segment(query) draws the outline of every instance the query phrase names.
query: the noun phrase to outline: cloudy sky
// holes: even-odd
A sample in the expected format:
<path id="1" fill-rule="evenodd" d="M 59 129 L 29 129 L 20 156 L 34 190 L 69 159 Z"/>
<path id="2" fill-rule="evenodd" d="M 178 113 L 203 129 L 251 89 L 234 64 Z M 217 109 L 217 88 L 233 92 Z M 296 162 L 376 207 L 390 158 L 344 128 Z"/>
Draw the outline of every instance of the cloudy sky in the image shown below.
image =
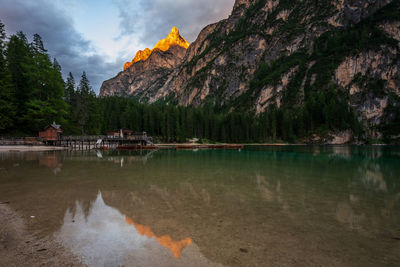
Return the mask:
<path id="1" fill-rule="evenodd" d="M 34 33 L 40 34 L 44 40 L 45 48 L 49 50 L 50 55 L 57 58 L 63 69 L 64 75 L 71 71 L 74 75 L 75 81 L 79 81 L 81 74 L 85 70 L 94 90 L 98 93 L 102 81 L 113 77 L 120 71 L 126 61 L 131 61 L 138 49 L 152 48 L 159 39 L 165 38 L 173 26 L 179 27 L 181 33 L 189 42 L 193 42 L 202 28 L 207 25 L 228 17 L 233 7 L 234 0 L 0 0 L 0 20 L 5 24 L 6 30 L 9 35 L 21 30 L 31 39 Z"/>

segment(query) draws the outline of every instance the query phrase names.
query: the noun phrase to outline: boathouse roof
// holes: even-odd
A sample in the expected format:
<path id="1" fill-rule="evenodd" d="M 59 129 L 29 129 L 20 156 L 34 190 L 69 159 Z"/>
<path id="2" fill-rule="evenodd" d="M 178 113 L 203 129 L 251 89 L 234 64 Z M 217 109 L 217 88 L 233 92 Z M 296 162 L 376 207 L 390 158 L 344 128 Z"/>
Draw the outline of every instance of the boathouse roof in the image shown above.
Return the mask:
<path id="1" fill-rule="evenodd" d="M 59 125 L 54 122 L 53 123 L 45 127 L 44 130 L 49 129 L 47 128 L 52 127 L 57 130 L 61 128 L 61 125 Z"/>

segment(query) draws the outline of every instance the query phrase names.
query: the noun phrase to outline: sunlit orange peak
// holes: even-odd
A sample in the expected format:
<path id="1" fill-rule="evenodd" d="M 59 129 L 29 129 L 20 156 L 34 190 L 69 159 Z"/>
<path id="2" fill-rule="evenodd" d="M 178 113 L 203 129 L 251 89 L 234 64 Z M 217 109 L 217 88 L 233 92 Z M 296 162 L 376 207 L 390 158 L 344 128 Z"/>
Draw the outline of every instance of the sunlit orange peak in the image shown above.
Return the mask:
<path id="1" fill-rule="evenodd" d="M 147 48 L 144 50 L 139 50 L 133 60 L 130 62 L 125 63 L 124 67 L 124 71 L 135 63 L 142 60 L 146 60 L 151 54 L 154 50 L 158 50 L 167 51 L 171 46 L 176 45 L 180 46 L 186 49 L 188 48 L 190 44 L 180 35 L 178 28 L 174 27 L 173 27 L 170 32 L 166 38 L 159 41 L 157 43 L 153 49 L 151 50 Z"/>

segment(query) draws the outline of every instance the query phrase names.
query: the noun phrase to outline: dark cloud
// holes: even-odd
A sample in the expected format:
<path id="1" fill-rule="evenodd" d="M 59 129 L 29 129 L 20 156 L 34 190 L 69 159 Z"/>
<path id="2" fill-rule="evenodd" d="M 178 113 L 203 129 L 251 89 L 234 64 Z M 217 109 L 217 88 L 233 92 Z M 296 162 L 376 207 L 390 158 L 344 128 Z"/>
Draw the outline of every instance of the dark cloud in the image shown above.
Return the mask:
<path id="1" fill-rule="evenodd" d="M 115 75 L 121 68 L 123 62 L 106 63 L 101 55 L 98 55 L 90 42 L 84 39 L 74 28 L 71 20 L 62 9 L 58 8 L 52 0 L 36 0 L 32 1 L 20 0 L 0 0 L 0 19 L 5 24 L 7 33 L 10 35 L 22 30 L 27 35 L 28 39 L 32 38 L 33 34 L 37 33 L 42 36 L 46 48 L 51 56 L 56 58 L 62 67 L 65 77 L 68 72 L 72 72 L 78 83 L 83 71 L 86 71 L 88 77 L 94 90 L 98 92 L 102 82 L 103 81 Z"/>
<path id="2" fill-rule="evenodd" d="M 181 33 L 187 40 L 191 42 L 195 40 L 199 32 L 207 25 L 228 17 L 233 8 L 234 0 L 142 0 L 113 0 L 118 7 L 121 21 L 120 25 L 122 35 L 135 35 L 139 37 L 141 42 L 149 47 L 154 46 L 157 41 L 167 35 L 173 25 L 180 29 Z"/>

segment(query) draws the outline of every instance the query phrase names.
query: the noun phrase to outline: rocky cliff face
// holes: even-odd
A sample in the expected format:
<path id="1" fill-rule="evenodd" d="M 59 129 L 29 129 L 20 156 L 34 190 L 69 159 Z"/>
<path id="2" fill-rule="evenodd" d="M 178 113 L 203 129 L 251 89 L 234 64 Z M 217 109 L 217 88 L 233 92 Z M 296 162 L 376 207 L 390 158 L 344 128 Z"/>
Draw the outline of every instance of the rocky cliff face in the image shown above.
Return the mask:
<path id="1" fill-rule="evenodd" d="M 153 51 L 147 59 L 138 61 L 127 69 L 121 72 L 115 77 L 109 80 L 103 82 L 100 92 L 100 96 L 136 96 L 140 99 L 145 100 L 142 98 L 149 94 L 155 94 L 161 86 L 163 86 L 175 68 L 179 66 L 185 54 L 186 49 L 177 45 L 173 45 L 166 51 L 157 50 Z"/>
<path id="2" fill-rule="evenodd" d="M 148 89 L 148 83 L 143 80 L 132 88 L 131 83 L 118 87 L 109 86 L 102 95 L 119 94 L 123 91 L 134 96 L 138 92 L 150 102 L 162 99 L 168 99 L 180 105 L 201 105 L 208 102 L 223 106 L 230 110 L 242 110 L 262 113 L 271 105 L 288 107 L 303 106 L 317 91 L 332 90 L 343 96 L 349 106 L 354 109 L 358 117 L 370 131 L 370 135 L 379 137 L 379 126 L 389 122 L 400 103 L 400 0 L 333 0 L 317 1 L 307 0 L 301 1 L 279 0 L 236 0 L 231 16 L 227 19 L 208 26 L 201 31 L 195 42 L 190 45 L 182 60 L 155 79 L 151 80 L 152 87 Z"/>
<path id="3" fill-rule="evenodd" d="M 151 93 L 161 87 L 174 69 L 179 66 L 190 44 L 180 35 L 178 28 L 173 27 L 169 35 L 164 39 L 160 40 L 152 50 L 147 48 L 143 50 L 139 50 L 132 61 L 124 64 L 124 71 L 120 72 L 117 76 L 104 82 L 100 90 L 100 96 L 127 96 L 127 95 L 144 97 L 142 96 L 145 94 Z"/>
<path id="4" fill-rule="evenodd" d="M 329 31 L 336 30 L 335 28 L 345 29 L 348 25 L 357 23 L 371 12 L 385 5 L 391 1 L 328 1 L 319 7 L 310 1 L 303 1 L 299 3 L 284 1 L 256 1 L 257 8 L 250 9 L 251 1 L 236 1 L 235 9 L 230 18 L 215 25 L 211 25 L 201 32 L 199 37 L 189 49 L 182 65 L 175 71 L 174 76 L 169 83 L 164 86 L 154 98 L 155 99 L 175 91 L 180 104 L 184 105 L 193 104 L 199 105 L 208 97 L 219 100 L 223 104 L 231 99 L 239 96 L 250 89 L 250 82 L 261 61 L 270 64 L 280 58 L 287 57 L 302 49 L 308 54 L 312 54 L 316 38 Z M 281 73 L 281 81 L 273 86 L 279 103 L 279 95 L 289 82 L 291 77 L 299 68 L 295 70 L 294 66 Z M 272 85 L 264 86 L 257 95 L 268 94 Z M 266 98 L 260 97 L 252 107 L 263 106 L 262 102 Z M 396 36 L 396 27 L 385 26 L 392 31 L 391 36 Z M 396 55 L 398 50 L 392 50 L 391 54 Z M 377 53 L 383 53 L 382 49 Z M 310 66 L 314 63 L 310 60 Z M 259 111 L 263 111 L 262 107 Z"/>

